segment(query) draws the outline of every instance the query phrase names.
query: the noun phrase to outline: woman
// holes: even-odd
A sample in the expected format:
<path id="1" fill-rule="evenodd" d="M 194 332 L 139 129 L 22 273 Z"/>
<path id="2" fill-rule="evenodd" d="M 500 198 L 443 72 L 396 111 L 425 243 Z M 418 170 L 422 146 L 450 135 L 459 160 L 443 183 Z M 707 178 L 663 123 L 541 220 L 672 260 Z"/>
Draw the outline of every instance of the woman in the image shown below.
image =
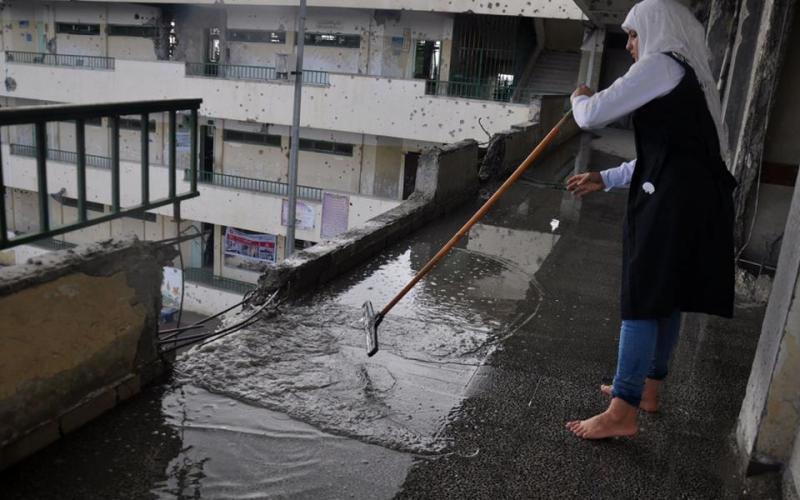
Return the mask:
<path id="1" fill-rule="evenodd" d="M 688 9 L 674 0 L 645 0 L 632 8 L 622 27 L 628 34 L 627 48 L 635 60 L 629 71 L 609 88 L 595 95 L 583 85 L 572 96 L 575 121 L 584 129 L 599 128 L 633 112 L 637 158 L 614 169 L 572 176 L 567 188 L 579 197 L 598 190 L 630 185 L 625 222 L 621 300 L 622 320 L 617 369 L 612 387 L 601 385 L 601 390 L 612 397 L 608 410 L 589 419 L 567 423 L 567 428 L 581 438 L 592 439 L 633 435 L 638 431 L 637 410 L 656 411 L 659 405 L 659 390 L 678 336 L 681 312 L 700 312 L 730 317 L 733 311 L 734 279 L 732 193 L 736 183 L 727 170 L 727 133 L 722 121 L 719 97 L 710 68 L 703 28 Z"/>

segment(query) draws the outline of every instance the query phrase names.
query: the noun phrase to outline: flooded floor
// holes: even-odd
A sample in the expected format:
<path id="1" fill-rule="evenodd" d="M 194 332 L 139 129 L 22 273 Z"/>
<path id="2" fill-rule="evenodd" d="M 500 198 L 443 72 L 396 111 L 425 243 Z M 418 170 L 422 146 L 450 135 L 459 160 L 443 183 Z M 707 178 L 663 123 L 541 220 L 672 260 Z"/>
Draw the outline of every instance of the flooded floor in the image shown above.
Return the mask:
<path id="1" fill-rule="evenodd" d="M 560 180 L 575 167 L 569 148 L 519 182 L 438 267 L 396 306 L 379 327 L 380 353 L 367 359 L 361 320 L 361 303 L 371 299 L 377 310 L 389 301 L 481 204 L 482 199 L 429 225 L 301 302 L 282 306 L 278 314 L 242 331 L 179 355 L 174 376 L 0 475 L 3 498 L 387 498 L 398 496 L 447 498 L 528 497 L 532 494 L 593 496 L 604 483 L 595 476 L 608 462 L 633 469 L 632 481 L 657 477 L 662 464 L 675 484 L 682 484 L 664 461 L 672 448 L 661 445 L 654 459 L 639 445 L 623 454 L 577 441 L 562 430 L 563 419 L 602 408 L 603 399 L 593 391 L 601 377 L 612 374 L 615 360 L 623 193 L 609 193 L 581 202 L 560 189 Z M 709 374 L 695 369 L 695 351 L 717 337 L 707 335 L 688 343 L 689 377 Z M 716 388 L 716 409 L 722 394 L 735 404 L 738 384 L 729 391 Z M 751 344 L 743 340 L 735 362 L 745 363 Z M 596 167 L 613 166 L 616 158 L 597 156 Z M 625 498 L 623 489 L 609 486 L 606 492 Z M 700 424 L 697 439 L 710 439 Z M 697 426 L 698 417 L 691 413 L 684 419 Z"/>

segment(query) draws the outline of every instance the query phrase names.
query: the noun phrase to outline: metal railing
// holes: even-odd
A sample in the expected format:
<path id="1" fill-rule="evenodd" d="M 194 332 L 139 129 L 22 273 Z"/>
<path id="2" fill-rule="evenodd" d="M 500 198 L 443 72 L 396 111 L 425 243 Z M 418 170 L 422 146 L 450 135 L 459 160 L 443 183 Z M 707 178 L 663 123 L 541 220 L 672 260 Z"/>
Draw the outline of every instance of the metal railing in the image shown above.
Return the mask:
<path id="1" fill-rule="evenodd" d="M 207 268 L 186 268 L 184 271 L 184 277 L 186 281 L 197 283 L 209 286 L 218 289 L 243 294 L 255 288 L 258 285 L 215 275 L 212 270 Z"/>
<path id="2" fill-rule="evenodd" d="M 467 98 L 503 102 L 509 102 L 514 94 L 516 87 L 512 85 L 489 83 L 461 82 L 434 80 L 427 80 L 425 90 L 427 95 Z"/>
<path id="3" fill-rule="evenodd" d="M 287 73 L 278 73 L 275 67 L 204 63 L 196 63 L 186 62 L 185 67 L 185 76 L 208 77 L 226 79 L 258 81 L 289 81 L 291 76 Z M 324 71 L 303 70 L 303 83 L 310 85 L 329 85 L 329 73 Z"/>
<path id="4" fill-rule="evenodd" d="M 56 54 L 36 52 L 14 51 L 6 51 L 6 62 L 28 64 L 38 64 L 56 66 L 62 66 L 96 70 L 115 70 L 115 59 L 110 57 L 78 55 L 72 54 Z"/>
<path id="5" fill-rule="evenodd" d="M 44 249 L 57 251 L 58 250 L 68 249 L 75 248 L 77 245 L 73 243 L 63 241 L 52 238 L 45 238 L 29 243 L 32 245 Z"/>
<path id="6" fill-rule="evenodd" d="M 282 196 L 288 196 L 289 185 L 286 183 L 219 173 L 215 172 L 198 172 L 198 182 L 237 189 L 266 193 Z M 299 185 L 297 187 L 297 198 L 315 201 L 321 201 L 323 197 L 323 189 Z"/>
<path id="7" fill-rule="evenodd" d="M 75 152 L 53 149 L 47 149 L 47 159 L 53 161 L 76 164 L 78 163 L 78 154 Z M 12 143 L 10 145 L 10 154 L 15 155 L 35 158 L 37 154 L 36 146 Z M 86 166 L 108 169 L 111 168 L 111 157 L 85 154 Z"/>
<path id="8" fill-rule="evenodd" d="M 0 109 L 0 126 L 25 125 L 34 124 L 34 151 L 36 167 L 39 225 L 39 232 L 8 239 L 5 198 L 0 195 L 0 249 L 33 242 L 123 217 L 138 214 L 167 205 L 173 205 L 176 219 L 180 219 L 180 202 L 197 196 L 198 112 L 202 99 L 186 99 L 182 100 L 146 101 L 112 104 L 35 106 Z M 47 147 L 47 122 L 75 121 L 76 152 L 74 157 L 76 165 L 76 192 L 78 221 L 55 228 L 51 226 L 49 205 L 50 191 L 48 184 L 47 160 L 51 158 Z M 87 190 L 86 167 L 90 157 L 86 153 L 85 120 L 108 116 L 111 128 L 111 154 L 108 167 L 111 171 L 111 211 L 99 217 L 89 219 L 87 213 Z M 120 116 L 139 115 L 142 124 L 139 132 L 141 140 L 140 203 L 129 207 L 121 207 L 120 142 Z M 151 114 L 167 112 L 169 118 L 168 137 L 168 196 L 151 201 L 149 189 L 149 118 Z M 177 194 L 177 111 L 189 111 L 189 149 L 190 167 L 189 171 L 190 191 Z M 6 191 L 1 170 L 0 170 L 0 193 Z M 70 158 L 68 152 L 60 152 L 63 158 Z"/>

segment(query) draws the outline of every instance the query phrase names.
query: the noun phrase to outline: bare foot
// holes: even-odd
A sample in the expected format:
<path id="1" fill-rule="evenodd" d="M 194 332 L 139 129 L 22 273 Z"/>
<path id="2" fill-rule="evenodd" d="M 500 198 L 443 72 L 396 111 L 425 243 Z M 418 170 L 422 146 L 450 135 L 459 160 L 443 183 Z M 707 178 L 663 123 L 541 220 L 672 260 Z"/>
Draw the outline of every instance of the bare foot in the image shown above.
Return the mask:
<path id="1" fill-rule="evenodd" d="M 659 394 L 662 381 L 647 378 L 639 407 L 643 411 L 650 413 L 653 413 L 658 411 L 660 407 L 660 399 Z M 612 397 L 612 385 L 601 384 L 600 387 L 600 392 L 609 397 Z"/>
<path id="2" fill-rule="evenodd" d="M 637 413 L 636 408 L 618 398 L 613 398 L 609 408 L 604 412 L 586 420 L 571 421 L 566 424 L 567 429 L 580 438 L 594 440 L 620 436 L 633 436 L 638 432 Z"/>

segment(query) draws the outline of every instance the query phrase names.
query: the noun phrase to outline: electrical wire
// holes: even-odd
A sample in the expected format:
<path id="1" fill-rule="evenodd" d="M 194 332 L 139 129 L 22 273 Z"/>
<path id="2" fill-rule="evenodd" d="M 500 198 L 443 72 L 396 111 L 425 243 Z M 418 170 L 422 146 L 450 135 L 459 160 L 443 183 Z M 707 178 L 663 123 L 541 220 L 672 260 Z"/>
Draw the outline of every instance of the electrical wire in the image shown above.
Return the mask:
<path id="1" fill-rule="evenodd" d="M 164 330 L 157 332 L 161 335 L 165 335 L 165 338 L 160 340 L 168 340 L 180 334 L 181 332 L 198 328 L 209 321 L 218 317 L 240 306 L 242 306 L 251 299 L 253 291 L 251 290 L 246 293 L 242 301 L 227 308 L 211 316 L 205 318 L 192 324 L 187 326 Z"/>
<path id="2" fill-rule="evenodd" d="M 169 348 L 161 350 L 162 354 L 170 353 L 176 350 L 193 344 L 205 340 L 201 346 L 236 332 L 259 321 L 257 317 L 266 307 L 270 305 L 278 294 L 277 289 L 264 303 L 249 316 L 243 320 L 233 325 L 226 327 L 221 330 L 207 334 L 169 340 L 162 340 L 158 342 L 162 345 L 169 343 L 175 344 Z"/>

